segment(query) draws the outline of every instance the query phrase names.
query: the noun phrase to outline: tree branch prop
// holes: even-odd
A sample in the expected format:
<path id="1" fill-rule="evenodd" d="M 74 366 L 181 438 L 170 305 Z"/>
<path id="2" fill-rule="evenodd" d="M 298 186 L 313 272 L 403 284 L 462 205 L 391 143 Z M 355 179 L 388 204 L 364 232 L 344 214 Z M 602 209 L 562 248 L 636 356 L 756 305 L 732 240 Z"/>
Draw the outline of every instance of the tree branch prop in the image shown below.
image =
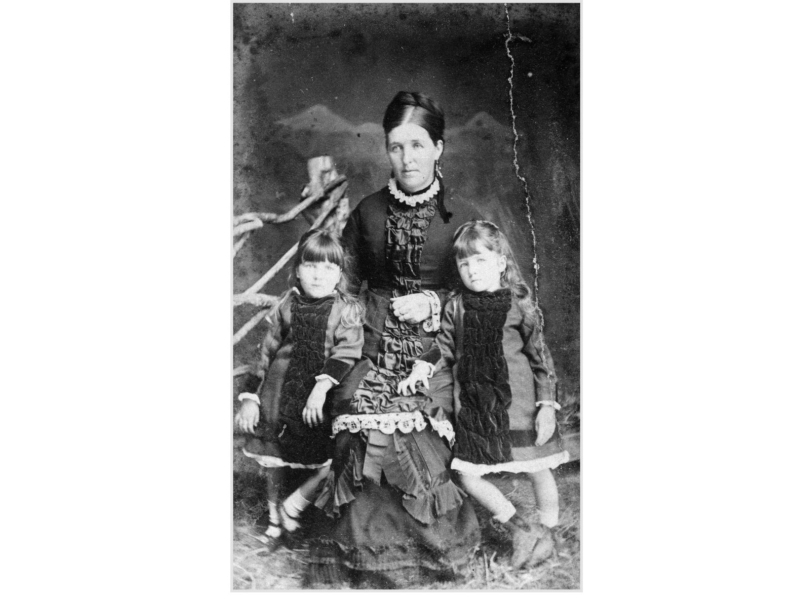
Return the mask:
<path id="1" fill-rule="evenodd" d="M 321 192 L 313 194 L 298 204 L 288 211 L 282 214 L 261 212 L 247 213 L 234 217 L 234 235 L 236 235 L 236 228 L 243 223 L 252 221 L 259 220 L 263 223 L 272 223 L 277 224 L 286 222 L 293 219 L 304 210 L 308 208 L 346 181 L 346 176 L 341 175 L 326 185 Z"/>
<path id="2" fill-rule="evenodd" d="M 261 310 L 236 332 L 233 338 L 233 345 L 237 344 L 242 339 L 266 316 L 270 309 Z"/>
<path id="3" fill-rule="evenodd" d="M 331 193 L 328 199 L 323 203 L 321 211 L 310 228 L 316 228 L 322 225 L 327 229 L 338 224 L 342 206 L 348 200 L 344 196 L 347 186 L 346 182 Z M 241 297 L 257 298 L 265 295 L 256 293 L 268 282 L 290 261 L 297 251 L 299 243 L 295 243 L 276 264 L 271 267 L 260 279 L 243 293 L 237 296 Z M 237 344 L 242 339 L 253 329 L 268 310 L 261 311 L 237 331 L 233 339 L 233 345 Z"/>
<path id="4" fill-rule="evenodd" d="M 241 219 L 238 224 L 234 227 L 233 232 L 234 237 L 262 227 L 264 223 L 261 219 L 250 215 L 242 215 L 242 217 L 249 217 L 246 219 Z"/>
<path id="5" fill-rule="evenodd" d="M 249 294 L 256 293 L 280 271 L 283 266 L 288 263 L 297 251 L 298 247 L 296 242 L 273 267 L 270 268 L 260 279 L 247 289 L 244 293 Z M 346 182 L 332 192 L 327 200 L 323 203 L 321 211 L 319 215 L 310 228 L 313 229 L 319 227 L 326 219 L 334 208 L 338 206 L 338 202 L 348 187 Z"/>
<path id="6" fill-rule="evenodd" d="M 234 245 L 233 250 L 233 258 L 235 258 L 238 252 L 243 246 L 252 233 L 252 231 L 248 231 L 239 238 Z"/>
<path id="7" fill-rule="evenodd" d="M 247 365 L 244 365 L 234 368 L 233 373 L 233 378 L 234 378 L 250 373 L 250 367 Z"/>
<path id="8" fill-rule="evenodd" d="M 249 294 L 243 293 L 241 294 L 237 294 L 233 296 L 233 305 L 234 307 L 246 304 L 266 308 L 270 308 L 280 299 L 276 296 L 258 293 L 254 294 Z"/>

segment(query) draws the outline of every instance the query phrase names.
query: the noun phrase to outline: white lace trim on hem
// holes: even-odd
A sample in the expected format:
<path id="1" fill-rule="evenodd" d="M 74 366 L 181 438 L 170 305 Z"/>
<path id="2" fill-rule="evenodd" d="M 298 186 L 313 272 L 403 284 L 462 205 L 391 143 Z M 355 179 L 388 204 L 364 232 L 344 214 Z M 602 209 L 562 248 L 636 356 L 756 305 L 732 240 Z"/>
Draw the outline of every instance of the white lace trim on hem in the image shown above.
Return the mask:
<path id="1" fill-rule="evenodd" d="M 547 469 L 551 469 L 569 461 L 570 454 L 565 450 L 560 453 L 536 459 L 520 461 L 514 461 L 490 465 L 469 463 L 458 458 L 454 458 L 451 465 L 451 469 L 470 475 L 477 475 L 479 476 L 492 473 L 506 472 L 513 473 L 533 473 Z"/>
<path id="2" fill-rule="evenodd" d="M 280 458 L 273 456 L 253 454 L 244 449 L 242 449 L 243 454 L 250 458 L 254 459 L 260 466 L 270 468 L 289 467 L 295 469 L 318 469 L 331 464 L 333 459 L 328 459 L 325 463 L 306 465 L 298 463 L 292 463 L 286 462 Z"/>

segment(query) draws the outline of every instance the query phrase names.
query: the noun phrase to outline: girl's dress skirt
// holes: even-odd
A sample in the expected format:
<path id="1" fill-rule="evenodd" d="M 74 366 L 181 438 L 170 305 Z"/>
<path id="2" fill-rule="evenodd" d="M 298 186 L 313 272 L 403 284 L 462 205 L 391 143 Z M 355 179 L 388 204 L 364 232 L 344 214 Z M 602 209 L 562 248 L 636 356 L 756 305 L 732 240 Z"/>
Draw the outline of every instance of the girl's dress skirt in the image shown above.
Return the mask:
<path id="1" fill-rule="evenodd" d="M 570 460 L 569 452 L 564 448 L 558 427 L 555 431 L 549 440 L 541 446 L 535 446 L 536 432 L 529 430 L 523 431 L 513 430 L 509 431 L 511 444 L 511 461 L 491 464 L 483 464 L 475 461 L 469 453 L 465 452 L 453 458 L 451 469 L 470 475 L 482 476 L 493 473 L 533 473 L 547 469 L 553 469 Z"/>

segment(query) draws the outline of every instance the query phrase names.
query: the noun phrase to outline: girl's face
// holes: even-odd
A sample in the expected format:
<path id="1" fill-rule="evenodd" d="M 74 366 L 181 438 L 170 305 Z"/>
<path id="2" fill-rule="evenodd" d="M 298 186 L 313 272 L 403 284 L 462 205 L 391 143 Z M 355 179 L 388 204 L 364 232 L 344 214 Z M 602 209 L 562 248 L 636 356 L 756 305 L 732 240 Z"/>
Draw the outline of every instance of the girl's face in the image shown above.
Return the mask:
<path id="1" fill-rule="evenodd" d="M 493 292 L 501 287 L 501 275 L 505 271 L 507 264 L 506 256 L 490 250 L 480 243 L 476 246 L 477 252 L 466 258 L 457 260 L 458 271 L 464 285 L 472 292 Z"/>
<path id="2" fill-rule="evenodd" d="M 333 293 L 341 277 L 341 268 L 337 265 L 328 261 L 320 262 L 310 262 L 306 261 L 301 263 L 297 268 L 296 275 L 305 295 L 311 298 L 321 298 L 329 295 Z"/>
<path id="3" fill-rule="evenodd" d="M 426 130 L 421 126 L 411 123 L 406 123 L 391 130 L 387 136 L 387 151 L 395 179 L 406 192 L 416 192 L 423 189 L 433 182 L 435 165 L 443 150 L 443 144 L 441 140 L 435 144 Z"/>

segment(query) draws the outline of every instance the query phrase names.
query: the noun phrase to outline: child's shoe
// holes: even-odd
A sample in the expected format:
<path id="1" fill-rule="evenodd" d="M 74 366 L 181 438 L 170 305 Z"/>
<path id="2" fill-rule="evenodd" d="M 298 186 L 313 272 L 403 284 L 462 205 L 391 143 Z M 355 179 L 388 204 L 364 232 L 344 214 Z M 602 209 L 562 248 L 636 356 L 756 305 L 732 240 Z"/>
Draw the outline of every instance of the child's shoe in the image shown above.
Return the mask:
<path id="1" fill-rule="evenodd" d="M 554 555 L 556 545 L 551 528 L 542 525 L 538 525 L 541 529 L 541 535 L 535 543 L 529 559 L 525 564 L 526 567 L 533 567 Z"/>
<path id="2" fill-rule="evenodd" d="M 508 525 L 512 532 L 513 553 L 511 560 L 511 565 L 513 569 L 519 569 L 528 562 L 531 557 L 535 546 L 542 534 L 539 525 L 527 523 L 524 519 L 516 515 L 509 520 Z"/>
<path id="3" fill-rule="evenodd" d="M 283 532 L 279 524 L 270 521 L 268 527 L 260 526 L 257 523 L 255 527 L 255 535 L 252 533 L 244 532 L 249 536 L 267 546 L 267 550 L 271 552 L 281 545 L 282 541 L 281 537 Z"/>

